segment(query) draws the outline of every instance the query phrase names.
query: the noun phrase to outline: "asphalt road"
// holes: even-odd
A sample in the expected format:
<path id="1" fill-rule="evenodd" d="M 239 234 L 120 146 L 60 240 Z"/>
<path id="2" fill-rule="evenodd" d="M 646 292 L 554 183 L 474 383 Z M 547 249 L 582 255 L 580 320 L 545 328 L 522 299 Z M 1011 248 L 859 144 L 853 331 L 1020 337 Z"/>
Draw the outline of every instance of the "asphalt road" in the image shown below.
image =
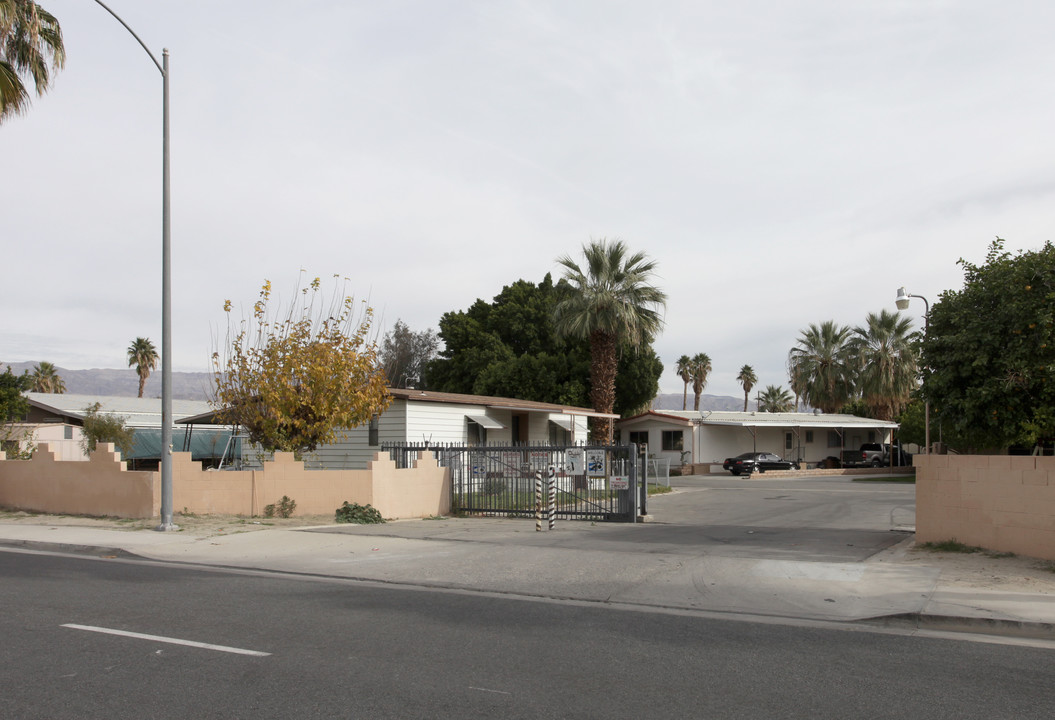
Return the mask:
<path id="1" fill-rule="evenodd" d="M 191 568 L 118 559 L 102 560 L 0 550 L 0 714 L 6 718 L 572 718 L 1049 718 L 1055 716 L 1055 652 L 1046 648 L 918 637 L 867 629 L 718 620 L 689 614 L 624 610 L 565 602 L 520 600 L 477 593 L 413 590 L 328 579 Z M 163 638 L 197 642 L 211 647 L 176 644 Z M 137 633 L 151 638 L 111 634 L 102 630 Z"/>

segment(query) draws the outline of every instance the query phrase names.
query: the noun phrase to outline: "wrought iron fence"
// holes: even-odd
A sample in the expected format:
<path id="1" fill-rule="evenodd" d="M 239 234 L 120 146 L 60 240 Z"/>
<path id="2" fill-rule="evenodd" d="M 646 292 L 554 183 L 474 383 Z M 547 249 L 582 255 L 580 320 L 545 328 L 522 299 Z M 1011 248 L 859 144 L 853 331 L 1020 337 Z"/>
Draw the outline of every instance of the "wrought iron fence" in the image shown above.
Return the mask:
<path id="1" fill-rule="evenodd" d="M 636 446 L 478 445 L 474 446 L 433 444 L 427 445 L 395 443 L 381 445 L 401 468 L 410 467 L 424 450 L 434 453 L 440 465 L 451 470 L 452 510 L 464 514 L 533 517 L 536 509 L 535 478 L 539 472 L 544 478 L 552 475 L 556 488 L 556 518 L 561 519 L 582 519 L 635 522 L 638 512 L 644 513 L 642 493 L 639 493 L 639 458 Z"/>

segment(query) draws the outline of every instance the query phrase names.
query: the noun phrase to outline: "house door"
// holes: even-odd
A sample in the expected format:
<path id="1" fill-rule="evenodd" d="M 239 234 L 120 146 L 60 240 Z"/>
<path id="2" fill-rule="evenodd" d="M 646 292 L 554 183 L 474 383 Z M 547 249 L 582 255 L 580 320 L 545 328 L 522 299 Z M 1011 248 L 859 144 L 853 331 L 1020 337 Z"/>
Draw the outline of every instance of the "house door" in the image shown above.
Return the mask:
<path id="1" fill-rule="evenodd" d="M 529 423 L 527 414 L 512 414 L 511 437 L 513 444 L 526 443 L 529 441 L 528 430 Z"/>

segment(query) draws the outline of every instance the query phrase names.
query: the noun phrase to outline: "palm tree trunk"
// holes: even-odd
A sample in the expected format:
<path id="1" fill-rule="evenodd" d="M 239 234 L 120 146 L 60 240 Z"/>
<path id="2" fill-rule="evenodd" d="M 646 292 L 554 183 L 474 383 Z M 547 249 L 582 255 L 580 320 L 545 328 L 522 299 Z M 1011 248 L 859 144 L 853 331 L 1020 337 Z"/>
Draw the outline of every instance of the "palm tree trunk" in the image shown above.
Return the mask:
<path id="1" fill-rule="evenodd" d="M 603 331 L 595 331 L 590 335 L 591 359 L 591 382 L 590 399 L 595 411 L 609 413 L 613 410 L 615 398 L 615 381 L 617 370 L 616 336 Z M 592 434 L 593 441 L 600 444 L 610 443 L 612 436 L 612 420 L 607 418 L 600 418 L 595 421 Z"/>

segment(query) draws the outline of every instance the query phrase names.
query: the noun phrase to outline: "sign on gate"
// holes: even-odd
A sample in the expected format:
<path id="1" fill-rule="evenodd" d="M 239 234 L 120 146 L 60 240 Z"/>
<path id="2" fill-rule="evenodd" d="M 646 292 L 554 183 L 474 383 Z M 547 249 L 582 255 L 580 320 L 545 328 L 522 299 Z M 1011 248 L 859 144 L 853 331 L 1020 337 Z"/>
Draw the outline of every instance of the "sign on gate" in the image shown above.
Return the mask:
<path id="1" fill-rule="evenodd" d="M 619 476 L 614 474 L 610 479 L 610 489 L 615 490 L 630 490 L 630 481 L 629 476 L 625 475 Z"/>

